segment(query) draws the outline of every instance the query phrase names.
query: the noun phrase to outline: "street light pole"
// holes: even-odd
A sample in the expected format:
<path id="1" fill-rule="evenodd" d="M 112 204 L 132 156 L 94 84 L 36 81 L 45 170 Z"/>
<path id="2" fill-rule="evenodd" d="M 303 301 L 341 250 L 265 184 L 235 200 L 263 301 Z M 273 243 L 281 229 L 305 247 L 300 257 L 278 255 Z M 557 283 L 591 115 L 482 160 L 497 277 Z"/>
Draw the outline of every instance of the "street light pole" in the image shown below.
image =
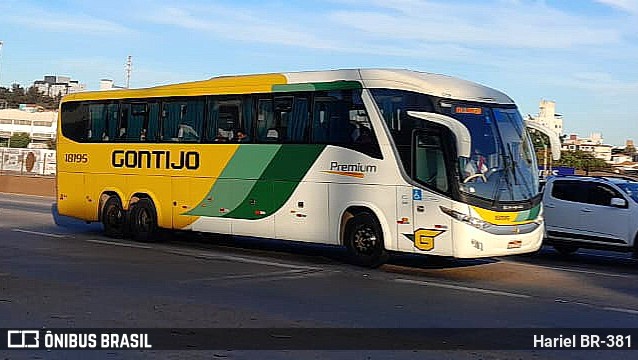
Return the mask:
<path id="1" fill-rule="evenodd" d="M 2 54 L 3 42 L 4 41 L 0 40 L 0 88 L 2 85 L 2 76 L 1 78 L 2 72 L 1 73 L 2 68 Z"/>

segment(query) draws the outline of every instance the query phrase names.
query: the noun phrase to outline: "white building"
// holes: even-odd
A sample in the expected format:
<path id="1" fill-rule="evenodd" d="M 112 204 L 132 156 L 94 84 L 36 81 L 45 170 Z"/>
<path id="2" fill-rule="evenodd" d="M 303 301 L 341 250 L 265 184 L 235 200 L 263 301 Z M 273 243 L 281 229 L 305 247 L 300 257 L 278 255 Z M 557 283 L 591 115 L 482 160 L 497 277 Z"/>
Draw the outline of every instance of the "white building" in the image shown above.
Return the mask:
<path id="1" fill-rule="evenodd" d="M 541 100 L 539 106 L 539 112 L 537 116 L 528 115 L 529 119 L 537 122 L 553 130 L 560 136 L 563 134 L 563 120 L 562 115 L 556 113 L 556 103 L 553 101 L 545 100 Z"/>
<path id="2" fill-rule="evenodd" d="M 579 138 L 576 134 L 572 134 L 562 143 L 561 150 L 572 151 L 577 151 L 577 150 L 591 153 L 595 157 L 603 160 L 609 163 L 612 159 L 612 150 L 613 146 L 604 144 L 602 134 L 600 133 L 593 133 L 587 138 Z"/>
<path id="3" fill-rule="evenodd" d="M 51 97 L 56 97 L 59 95 L 65 95 L 86 90 L 86 84 L 81 84 L 76 80 L 71 80 L 71 78 L 66 76 L 44 76 L 44 80 L 36 80 L 32 85 L 38 89 L 38 91 Z"/>
<path id="4" fill-rule="evenodd" d="M 124 87 L 119 86 L 115 85 L 113 80 L 109 79 L 101 79 L 100 82 L 100 86 L 99 90 L 111 90 L 124 89 Z"/>
<path id="5" fill-rule="evenodd" d="M 610 163 L 616 165 L 624 163 L 629 163 L 633 162 L 633 157 L 628 155 L 622 154 L 613 154 Z"/>
<path id="6" fill-rule="evenodd" d="M 57 129 L 57 111 L 34 111 L 34 107 L 22 106 L 22 109 L 8 109 L 0 110 L 0 139 L 7 140 L 14 134 L 23 132 L 29 134 L 33 142 L 45 142 L 55 138 Z"/>

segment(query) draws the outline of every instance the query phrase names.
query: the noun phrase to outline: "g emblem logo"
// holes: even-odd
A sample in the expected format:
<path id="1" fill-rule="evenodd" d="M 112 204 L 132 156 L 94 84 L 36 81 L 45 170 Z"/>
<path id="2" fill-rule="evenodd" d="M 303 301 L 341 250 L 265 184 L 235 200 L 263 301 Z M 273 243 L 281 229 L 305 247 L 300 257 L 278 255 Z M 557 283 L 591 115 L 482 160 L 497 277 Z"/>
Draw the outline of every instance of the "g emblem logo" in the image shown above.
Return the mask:
<path id="1" fill-rule="evenodd" d="M 434 247 L 434 241 L 435 237 L 439 235 L 445 231 L 439 230 L 418 229 L 420 230 L 415 231 L 414 238 L 415 245 L 419 250 L 428 251 L 432 250 Z"/>

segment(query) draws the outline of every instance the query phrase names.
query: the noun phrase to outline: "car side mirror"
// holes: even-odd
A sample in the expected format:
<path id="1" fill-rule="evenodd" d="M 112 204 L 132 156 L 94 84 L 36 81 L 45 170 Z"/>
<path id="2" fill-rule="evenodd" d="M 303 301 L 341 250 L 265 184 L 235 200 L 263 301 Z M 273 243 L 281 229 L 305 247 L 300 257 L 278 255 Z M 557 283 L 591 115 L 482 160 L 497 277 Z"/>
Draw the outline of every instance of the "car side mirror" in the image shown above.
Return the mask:
<path id="1" fill-rule="evenodd" d="M 612 198 L 610 202 L 610 206 L 622 208 L 627 207 L 627 202 L 625 199 L 619 198 Z"/>

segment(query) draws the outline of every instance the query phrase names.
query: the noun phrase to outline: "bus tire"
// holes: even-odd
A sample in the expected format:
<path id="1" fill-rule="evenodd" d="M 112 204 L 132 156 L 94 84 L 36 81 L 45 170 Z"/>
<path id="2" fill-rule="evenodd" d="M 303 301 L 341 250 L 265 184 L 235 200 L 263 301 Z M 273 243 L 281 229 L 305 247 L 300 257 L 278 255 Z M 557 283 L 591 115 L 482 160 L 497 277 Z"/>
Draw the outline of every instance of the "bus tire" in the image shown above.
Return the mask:
<path id="1" fill-rule="evenodd" d="M 129 212 L 130 233 L 133 240 L 143 242 L 152 242 L 157 241 L 158 237 L 157 235 L 158 230 L 157 213 L 153 203 L 150 199 L 142 198 L 131 205 Z"/>
<path id="2" fill-rule="evenodd" d="M 367 212 L 361 212 L 352 217 L 346 224 L 344 235 L 344 242 L 348 251 L 351 262 L 356 265 L 371 268 L 375 268 L 383 264 L 387 259 L 388 255 L 384 247 L 383 235 L 381 227 L 376 217 Z"/>
<path id="3" fill-rule="evenodd" d="M 572 254 L 578 250 L 578 246 L 570 245 L 557 244 L 553 246 L 556 251 L 560 254 L 564 256 L 568 256 Z"/>
<path id="4" fill-rule="evenodd" d="M 108 236 L 114 238 L 122 238 L 126 235 L 127 221 L 126 211 L 123 209 L 121 201 L 119 197 L 111 195 L 105 202 L 101 214 L 101 221 L 104 227 L 104 233 Z"/>

